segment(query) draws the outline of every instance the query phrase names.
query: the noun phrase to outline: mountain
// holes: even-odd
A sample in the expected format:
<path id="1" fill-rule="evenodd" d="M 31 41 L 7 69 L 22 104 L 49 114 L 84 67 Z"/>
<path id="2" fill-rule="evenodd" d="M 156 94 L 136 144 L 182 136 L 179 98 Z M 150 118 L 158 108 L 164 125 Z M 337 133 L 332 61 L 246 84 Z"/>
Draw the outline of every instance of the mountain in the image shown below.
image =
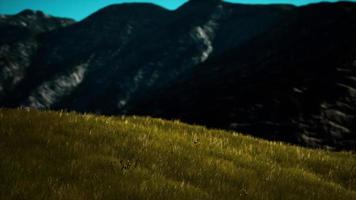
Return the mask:
<path id="1" fill-rule="evenodd" d="M 192 123 L 207 124 L 213 127 L 228 128 L 250 133 L 262 137 L 274 140 L 281 140 L 310 145 L 316 147 L 355 149 L 356 114 L 356 52 L 355 43 L 356 23 L 355 5 L 346 3 L 338 4 L 321 4 L 298 8 L 298 12 L 263 34 L 247 42 L 242 46 L 230 49 L 221 56 L 212 59 L 196 67 L 194 71 L 183 75 L 182 81 L 178 81 L 175 85 L 147 96 L 144 100 L 134 107 L 133 113 L 148 114 L 155 116 L 174 118 L 180 118 Z"/>
<path id="2" fill-rule="evenodd" d="M 30 38 L 36 46 L 23 56 L 20 49 L 14 53 L 0 52 L 0 58 L 18 63 L 15 67 L 5 62 L 0 63 L 1 76 L 0 105 L 7 107 L 27 106 L 39 108 L 64 109 L 113 115 L 127 115 L 136 114 L 175 119 L 216 128 L 232 129 L 272 140 L 280 140 L 308 146 L 335 149 L 356 149 L 355 78 L 356 59 L 355 55 L 356 13 L 356 4 L 351 2 L 321 3 L 298 7 L 287 5 L 253 5 L 235 4 L 213 0 L 209 1 L 191 0 L 176 10 L 170 11 L 152 4 L 140 3 L 112 5 L 98 11 L 82 21 L 75 23 L 59 19 L 49 22 L 58 25 L 51 29 L 43 28 L 41 32 L 33 31 Z M 10 38 L 4 40 L 12 44 L 22 41 L 21 36 L 16 36 L 13 43 Z M 7 78 L 7 74 L 12 74 L 12 79 Z M 3 23 L 7 23 L 10 19 L 5 19 Z M 2 50 L 6 44 L 1 43 Z M 11 33 L 7 29 L 2 32 Z M 26 43 L 23 47 L 30 48 Z"/>

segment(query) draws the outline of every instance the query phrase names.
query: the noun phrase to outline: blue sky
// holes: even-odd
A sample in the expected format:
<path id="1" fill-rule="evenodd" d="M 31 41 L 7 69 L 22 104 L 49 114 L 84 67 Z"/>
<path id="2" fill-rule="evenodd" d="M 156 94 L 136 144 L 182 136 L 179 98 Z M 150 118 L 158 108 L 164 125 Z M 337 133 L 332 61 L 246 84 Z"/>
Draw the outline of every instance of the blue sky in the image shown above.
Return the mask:
<path id="1" fill-rule="evenodd" d="M 73 18 L 77 20 L 83 19 L 85 17 L 99 9 L 111 4 L 114 4 L 126 2 L 151 2 L 165 7 L 170 9 L 174 9 L 178 7 L 182 4 L 188 0 L 0 0 L 0 14 L 12 14 L 17 13 L 22 10 L 27 8 L 37 10 L 41 10 L 50 15 L 66 17 Z M 244 3 L 249 3 L 253 4 L 260 3 L 266 4 L 273 3 L 288 3 L 297 5 L 301 5 L 315 2 L 319 2 L 319 0 L 229 0 L 229 2 Z"/>

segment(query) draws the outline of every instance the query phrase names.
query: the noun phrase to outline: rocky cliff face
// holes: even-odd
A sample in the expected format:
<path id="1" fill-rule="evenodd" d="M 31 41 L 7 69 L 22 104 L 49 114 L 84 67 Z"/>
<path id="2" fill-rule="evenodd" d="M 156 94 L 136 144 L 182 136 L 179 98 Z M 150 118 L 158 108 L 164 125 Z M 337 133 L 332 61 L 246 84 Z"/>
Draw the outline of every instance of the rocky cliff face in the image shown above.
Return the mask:
<path id="1" fill-rule="evenodd" d="M 356 5 L 352 3 L 325 3 L 299 7 L 280 5 L 258 6 L 225 3 L 221 1 L 208 1 L 192 0 L 173 12 L 151 4 L 123 4 L 106 7 L 82 21 L 69 26 L 69 20 L 56 19 L 44 26 L 39 22 L 34 23 L 31 34 L 13 35 L 9 27 L 2 32 L 7 35 L 1 44 L 0 49 L 4 49 L 7 43 L 21 46 L 8 48 L 14 52 L 0 51 L 0 58 L 11 61 L 1 63 L 0 102 L 3 106 L 30 106 L 39 108 L 66 109 L 107 114 L 141 114 L 169 118 L 176 118 L 213 127 L 233 129 L 269 139 L 286 141 L 316 147 L 325 147 L 335 149 L 356 149 L 355 120 L 355 61 Z M 49 19 L 44 14 L 30 12 L 34 15 Z M 0 24 L 11 24 L 8 16 Z M 29 38 L 30 43 L 22 43 L 24 35 Z"/>
<path id="2" fill-rule="evenodd" d="M 73 20 L 48 16 L 39 11 L 24 10 L 16 15 L 12 16 L 1 15 L 0 18 L 0 102 L 9 95 L 10 95 L 14 88 L 24 79 L 27 69 L 30 65 L 39 45 L 37 38 L 40 34 L 46 33 L 52 30 L 64 27 L 73 23 Z"/>

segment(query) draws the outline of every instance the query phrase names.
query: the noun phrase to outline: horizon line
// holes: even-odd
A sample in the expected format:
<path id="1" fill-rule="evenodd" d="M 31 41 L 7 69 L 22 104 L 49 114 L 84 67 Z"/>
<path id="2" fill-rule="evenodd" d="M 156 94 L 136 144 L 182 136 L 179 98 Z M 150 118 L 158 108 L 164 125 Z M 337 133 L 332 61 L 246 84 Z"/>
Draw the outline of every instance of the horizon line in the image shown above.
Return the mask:
<path id="1" fill-rule="evenodd" d="M 185 4 L 189 2 L 188 1 L 184 2 L 181 4 L 172 8 L 172 7 L 165 6 L 154 2 L 140 1 L 135 1 L 131 2 L 120 2 L 116 3 L 108 4 L 88 13 L 80 17 L 62 15 L 60 14 L 54 14 L 43 9 L 39 9 L 27 8 L 18 9 L 15 11 L 5 12 L 1 12 L 0 15 L 15 15 L 20 13 L 26 10 L 38 11 L 42 12 L 47 15 L 54 17 L 72 19 L 76 21 L 80 21 L 86 18 L 100 10 L 105 8 L 109 6 L 117 5 L 130 4 L 152 4 L 165 9 L 172 11 L 174 11 L 178 9 Z M 356 3 L 355 0 L 326 0 L 315 2 L 311 2 L 303 4 L 289 3 L 276 2 L 266 3 L 258 3 L 236 2 L 232 2 L 228 0 L 222 0 L 226 3 L 245 5 L 287 5 L 291 6 L 300 7 L 314 4 L 327 3 L 339 3 L 343 2 Z"/>

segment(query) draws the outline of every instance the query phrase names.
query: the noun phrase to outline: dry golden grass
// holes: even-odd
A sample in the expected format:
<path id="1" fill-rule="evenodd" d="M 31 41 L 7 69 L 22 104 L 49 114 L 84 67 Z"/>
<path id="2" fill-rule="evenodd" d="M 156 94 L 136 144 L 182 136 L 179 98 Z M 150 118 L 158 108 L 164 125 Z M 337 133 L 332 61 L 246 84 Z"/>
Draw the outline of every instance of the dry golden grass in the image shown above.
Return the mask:
<path id="1" fill-rule="evenodd" d="M 215 130 L 209 130 L 203 127 L 157 119 L 137 117 L 106 117 L 60 112 L 42 112 L 34 110 L 26 110 L 0 109 L 0 199 L 86 199 L 161 199 L 165 200 L 178 199 L 234 199 L 279 199 L 283 200 L 294 199 L 347 200 L 356 199 L 356 156 L 350 153 L 313 150 L 260 140 L 230 132 Z"/>

